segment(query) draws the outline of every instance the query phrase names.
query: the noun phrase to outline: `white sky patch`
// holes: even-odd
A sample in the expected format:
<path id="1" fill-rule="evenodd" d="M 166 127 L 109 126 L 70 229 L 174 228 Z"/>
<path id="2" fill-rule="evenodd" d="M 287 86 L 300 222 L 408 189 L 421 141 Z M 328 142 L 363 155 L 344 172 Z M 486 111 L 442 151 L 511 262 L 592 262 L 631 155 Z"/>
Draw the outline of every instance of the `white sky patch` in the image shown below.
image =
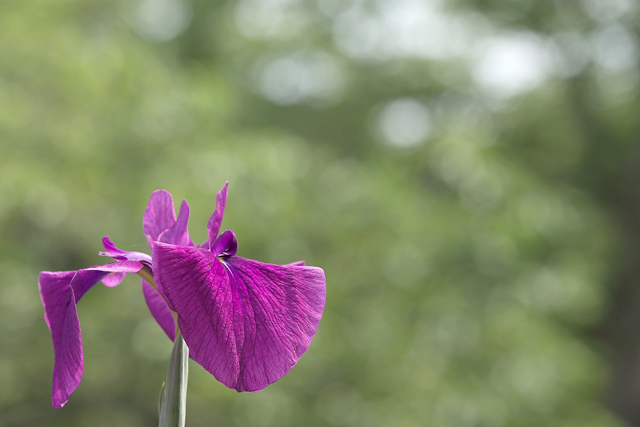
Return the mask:
<path id="1" fill-rule="evenodd" d="M 343 87 L 345 83 L 345 77 L 337 61 L 333 56 L 321 51 L 300 51 L 289 55 L 273 59 L 258 67 L 258 75 L 256 79 L 256 84 L 260 93 L 266 98 L 275 103 L 282 105 L 290 105 L 302 102 L 307 100 L 330 101 L 340 96 Z"/>
<path id="2" fill-rule="evenodd" d="M 617 19 L 629 12 L 636 6 L 632 0 L 583 0 L 582 3 L 583 8 L 594 22 L 609 22 Z"/>
<path id="3" fill-rule="evenodd" d="M 244 36 L 254 39 L 288 39 L 296 36 L 308 25 L 308 15 L 302 10 L 298 0 L 240 0 L 237 4 L 235 10 L 235 22 L 238 29 Z"/>
<path id="4" fill-rule="evenodd" d="M 534 89 L 544 82 L 554 71 L 554 54 L 553 46 L 546 40 L 532 33 L 512 33 L 487 38 L 479 44 L 475 60 L 471 70 L 473 78 L 480 87 L 494 96 L 500 98 L 507 98 Z"/>
<path id="5" fill-rule="evenodd" d="M 156 42 L 165 42 L 173 39 L 183 32 L 187 28 L 191 22 L 192 16 L 192 11 L 190 6 L 185 0 L 143 0 L 138 3 L 132 14 L 132 19 L 128 19 L 136 32 L 142 37 L 148 40 Z"/>
<path id="6" fill-rule="evenodd" d="M 401 147 L 412 147 L 424 142 L 430 135 L 432 128 L 432 122 L 430 113 L 427 107 L 421 102 L 412 98 L 402 98 L 393 101 L 384 106 L 379 114 L 378 121 L 378 128 L 381 135 L 386 143 L 392 146 Z"/>
<path id="7" fill-rule="evenodd" d="M 532 32 L 522 31 L 498 32 L 482 14 L 447 10 L 442 0 L 316 0 L 317 8 L 334 23 L 331 29 L 336 50 L 351 58 L 367 61 L 384 61 L 405 58 L 443 62 L 466 61 L 466 70 L 457 66 L 461 76 L 451 85 L 465 85 L 469 78 L 486 98 L 500 102 L 535 89 L 551 78 L 568 78 L 580 74 L 593 61 L 607 72 L 621 72 L 635 68 L 640 61 L 640 45 L 634 34 L 616 20 L 634 11 L 635 4 L 629 0 L 582 0 L 583 9 L 600 25 L 590 35 L 572 30 L 561 32 L 550 37 Z M 339 68 L 337 58 L 326 53 L 319 54 L 306 50 L 294 54 L 263 60 L 256 68 L 254 84 L 265 98 L 282 105 L 290 105 L 311 100 L 336 100 L 346 81 L 345 69 Z M 236 24 L 240 32 L 249 38 L 276 40 L 306 39 L 304 32 L 312 23 L 302 0 L 238 0 L 234 10 Z M 166 2 L 179 0 L 142 0 L 146 2 Z"/>
<path id="8" fill-rule="evenodd" d="M 377 0 L 375 11 L 366 10 L 358 6 L 351 7 L 338 15 L 333 30 L 334 41 L 338 49 L 349 56 L 362 59 L 385 59 L 399 57 L 413 57 L 437 60 L 446 60 L 464 54 L 473 39 L 473 34 L 477 33 L 480 28 L 488 26 L 479 15 L 466 15 L 446 13 L 439 8 L 439 1 L 402 0 Z"/>
<path id="9" fill-rule="evenodd" d="M 598 29 L 592 34 L 593 52 L 594 58 L 597 64 L 610 71 L 623 71 L 637 66 L 639 59 L 638 41 L 633 33 L 620 24 L 615 23 Z"/>

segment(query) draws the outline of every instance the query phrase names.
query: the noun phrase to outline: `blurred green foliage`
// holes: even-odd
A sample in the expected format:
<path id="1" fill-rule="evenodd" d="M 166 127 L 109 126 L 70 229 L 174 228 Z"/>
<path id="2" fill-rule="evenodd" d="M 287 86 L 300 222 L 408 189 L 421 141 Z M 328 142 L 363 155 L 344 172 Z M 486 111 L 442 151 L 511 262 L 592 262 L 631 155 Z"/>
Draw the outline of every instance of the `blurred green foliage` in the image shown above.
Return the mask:
<path id="1" fill-rule="evenodd" d="M 100 237 L 108 235 L 124 250 L 147 250 L 140 222 L 151 191 L 162 187 L 191 205 L 191 237 L 203 242 L 217 191 L 230 180 L 229 199 L 223 227 L 236 231 L 241 256 L 280 264 L 302 259 L 325 270 L 328 287 L 326 312 L 311 348 L 289 375 L 257 394 L 236 394 L 192 362 L 187 417 L 188 426 L 552 426 L 601 427 L 638 423 L 638 390 L 626 392 L 638 370 L 638 273 L 640 150 L 638 143 L 638 6 L 636 2 L 430 1 L 241 0 L 44 1 L 26 0 L 0 2 L 0 426 L 155 426 L 158 396 L 172 346 L 147 312 L 137 279 L 129 277 L 115 289 L 96 286 L 79 304 L 85 355 L 84 379 L 64 409 L 52 410 L 49 397 L 54 354 L 37 292 L 39 270 L 73 270 L 100 263 Z"/>

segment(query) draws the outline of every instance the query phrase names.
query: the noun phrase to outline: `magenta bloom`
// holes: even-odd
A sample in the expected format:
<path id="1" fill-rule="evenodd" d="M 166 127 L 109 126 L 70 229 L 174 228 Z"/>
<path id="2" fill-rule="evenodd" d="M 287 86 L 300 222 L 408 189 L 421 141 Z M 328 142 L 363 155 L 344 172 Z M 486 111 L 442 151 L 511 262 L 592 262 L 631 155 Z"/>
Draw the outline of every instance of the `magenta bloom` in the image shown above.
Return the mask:
<path id="1" fill-rule="evenodd" d="M 225 385 L 238 391 L 259 391 L 286 374 L 308 348 L 317 329 L 325 305 L 326 285 L 323 269 L 308 267 L 302 262 L 282 266 L 262 263 L 236 256 L 238 245 L 234 233 L 228 230 L 218 235 L 226 203 L 227 189 L 226 185 L 218 194 L 216 208 L 207 225 L 209 239 L 201 245 L 195 246 L 189 237 L 187 227 L 189 212 L 188 204 L 183 201 L 176 219 L 171 195 L 164 190 L 154 191 L 144 215 L 143 228 L 152 252 L 152 257 L 142 253 L 121 251 L 106 236 L 103 240 L 106 251 L 99 254 L 116 259 L 114 263 L 76 271 L 60 272 L 42 272 L 39 279 L 40 291 L 45 310 L 45 319 L 52 333 L 55 361 L 53 377 L 52 402 L 55 408 L 63 407 L 81 380 L 83 365 L 82 345 L 76 304 L 88 289 L 100 281 L 107 286 L 117 286 L 127 273 L 136 273 L 150 280 L 153 276 L 157 290 L 147 280 L 142 279 L 143 293 L 152 315 L 170 338 L 175 340 L 176 330 L 173 313 L 177 314 L 178 325 L 192 358 Z"/>

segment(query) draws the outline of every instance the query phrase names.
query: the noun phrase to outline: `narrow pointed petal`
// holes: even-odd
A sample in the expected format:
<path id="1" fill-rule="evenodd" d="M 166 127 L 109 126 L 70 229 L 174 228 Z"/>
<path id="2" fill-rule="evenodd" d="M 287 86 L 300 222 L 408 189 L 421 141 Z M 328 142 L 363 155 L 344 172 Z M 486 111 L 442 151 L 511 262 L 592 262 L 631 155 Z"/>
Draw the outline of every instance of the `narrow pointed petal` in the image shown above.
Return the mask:
<path id="1" fill-rule="evenodd" d="M 106 252 L 99 252 L 99 255 L 109 257 L 119 261 L 136 261 L 151 264 L 151 256 L 140 252 L 136 252 L 124 251 L 116 247 L 114 243 L 110 240 L 109 236 L 104 236 L 102 239 L 103 245 L 105 248 Z"/>
<path id="2" fill-rule="evenodd" d="M 188 234 L 188 222 L 190 214 L 190 209 L 185 199 L 181 204 L 179 215 L 177 221 L 168 229 L 161 233 L 156 240 L 166 243 L 177 245 L 189 246 L 193 246 L 193 243 Z"/>
<path id="3" fill-rule="evenodd" d="M 41 298 L 45 309 L 45 319 L 51 331 L 55 358 L 52 389 L 52 404 L 54 408 L 60 408 L 66 404 L 69 396 L 77 387 L 81 380 L 83 368 L 83 357 L 81 336 L 76 304 L 91 287 L 111 273 L 137 272 L 142 268 L 143 264 L 136 262 L 119 262 L 102 266 L 98 266 L 83 270 L 58 272 L 42 272 L 39 277 L 39 285 Z"/>
<path id="4" fill-rule="evenodd" d="M 149 246 L 166 230 L 173 226 L 176 221 L 173 200 L 171 194 L 165 190 L 158 190 L 151 194 L 150 200 L 143 217 L 143 227 L 144 233 L 148 240 Z"/>
<path id="5" fill-rule="evenodd" d="M 234 256 L 222 259 L 201 248 L 185 247 L 157 243 L 153 246 L 154 274 L 159 291 L 178 314 L 179 327 L 194 359 L 225 385 L 238 391 L 254 391 L 262 389 L 285 375 L 308 348 L 320 322 L 326 298 L 326 284 L 323 270 L 316 267 L 270 265 Z"/>
<path id="6" fill-rule="evenodd" d="M 228 190 L 228 180 L 225 185 L 221 191 L 217 193 L 216 198 L 216 208 L 214 212 L 210 218 L 207 225 L 209 240 L 202 245 L 205 249 L 211 248 L 215 241 L 218 235 L 221 225 L 223 218 L 226 205 Z"/>
<path id="7" fill-rule="evenodd" d="M 143 294 L 148 307 L 152 315 L 157 322 L 170 339 L 173 341 L 175 340 L 176 332 L 175 320 L 171 312 L 158 292 L 147 282 L 141 278 Z"/>

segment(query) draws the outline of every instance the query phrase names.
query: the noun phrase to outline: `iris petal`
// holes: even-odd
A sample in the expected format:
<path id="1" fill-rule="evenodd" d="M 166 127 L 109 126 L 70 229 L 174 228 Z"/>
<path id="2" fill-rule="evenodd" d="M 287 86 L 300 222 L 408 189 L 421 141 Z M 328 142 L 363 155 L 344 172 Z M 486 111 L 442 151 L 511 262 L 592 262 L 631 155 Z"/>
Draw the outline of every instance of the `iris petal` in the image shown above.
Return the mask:
<path id="1" fill-rule="evenodd" d="M 126 273 L 124 272 L 117 272 L 119 273 L 115 273 L 108 275 L 101 280 L 104 285 L 108 287 L 114 287 L 120 284 L 126 275 Z"/>
<path id="2" fill-rule="evenodd" d="M 52 391 L 52 404 L 54 408 L 59 408 L 65 405 L 69 396 L 77 387 L 82 377 L 83 365 L 83 357 L 81 336 L 76 304 L 81 298 L 92 286 L 112 273 L 137 273 L 144 265 L 138 262 L 124 261 L 77 271 L 51 272 L 41 272 L 39 279 L 40 292 L 45 311 L 45 319 L 51 331 L 55 356 Z"/>
<path id="3" fill-rule="evenodd" d="M 210 250 L 215 256 L 232 256 L 236 254 L 238 247 L 237 239 L 233 231 L 227 230 L 217 238 Z"/>
<path id="4" fill-rule="evenodd" d="M 223 218 L 226 205 L 228 190 L 228 181 L 223 188 L 216 196 L 216 208 L 209 220 L 207 226 L 208 234 L 209 238 L 207 242 L 203 243 L 202 247 L 206 249 L 210 249 L 214 243 L 218 235 Z"/>
<path id="5" fill-rule="evenodd" d="M 176 221 L 173 200 L 171 194 L 165 190 L 156 190 L 151 196 L 143 217 L 143 227 L 144 233 L 148 240 L 150 248 L 154 240 L 157 240 L 161 233 L 173 226 Z"/>
<path id="6" fill-rule="evenodd" d="M 181 204 L 179 215 L 175 223 L 170 227 L 159 235 L 157 240 L 166 243 L 188 246 L 193 246 L 193 243 L 188 234 L 188 222 L 190 214 L 190 209 L 185 199 Z"/>
<path id="7" fill-rule="evenodd" d="M 141 279 L 144 297 L 148 307 L 152 315 L 157 322 L 170 339 L 174 342 L 176 334 L 175 320 L 171 312 L 158 292 L 147 282 L 143 279 Z"/>
<path id="8" fill-rule="evenodd" d="M 103 244 L 105 248 L 106 252 L 99 252 L 99 255 L 104 256 L 110 257 L 116 260 L 121 261 L 136 261 L 151 264 L 152 259 L 149 255 L 139 252 L 130 252 L 121 250 L 115 246 L 115 244 L 110 240 L 109 236 L 104 236 L 102 240 Z"/>
<path id="9" fill-rule="evenodd" d="M 238 391 L 254 391 L 262 389 L 285 375 L 308 348 L 317 329 L 324 307 L 326 295 L 325 277 L 322 269 L 315 267 L 273 265 L 233 256 L 221 260 L 210 252 L 201 248 L 179 246 L 157 243 L 153 246 L 154 272 L 158 289 L 177 313 L 180 329 L 194 359 L 223 384 Z"/>

